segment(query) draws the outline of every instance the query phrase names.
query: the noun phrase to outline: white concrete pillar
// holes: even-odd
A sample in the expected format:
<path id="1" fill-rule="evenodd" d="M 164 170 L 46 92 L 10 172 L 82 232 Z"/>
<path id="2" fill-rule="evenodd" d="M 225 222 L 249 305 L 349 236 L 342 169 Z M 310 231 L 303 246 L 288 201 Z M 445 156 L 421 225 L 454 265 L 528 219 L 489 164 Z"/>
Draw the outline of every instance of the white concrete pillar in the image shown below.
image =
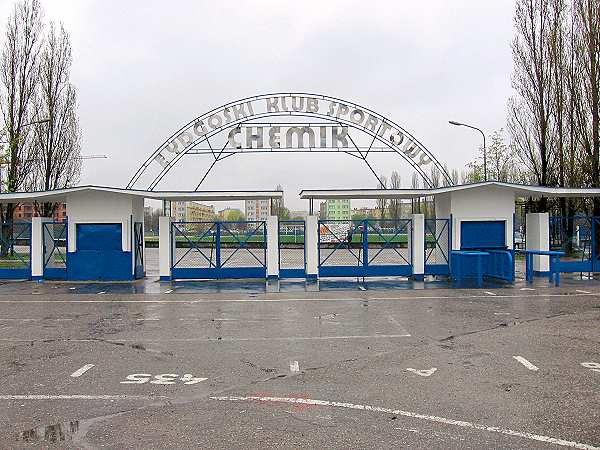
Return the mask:
<path id="1" fill-rule="evenodd" d="M 161 280 L 166 281 L 171 279 L 172 254 L 175 250 L 175 237 L 171 235 L 171 226 L 172 218 L 167 216 L 159 216 L 159 275 Z"/>
<path id="2" fill-rule="evenodd" d="M 412 237 L 409 236 L 409 252 L 411 259 L 411 263 L 413 267 L 413 276 L 417 279 L 423 279 L 425 268 L 425 221 L 424 214 L 411 214 L 412 224 L 411 231 Z"/>
<path id="3" fill-rule="evenodd" d="M 44 244 L 43 239 L 43 217 L 33 217 L 31 224 L 31 253 L 30 257 L 31 265 L 31 276 L 33 280 L 38 280 L 43 279 L 43 262 L 44 254 L 43 248 Z"/>
<path id="4" fill-rule="evenodd" d="M 318 215 L 310 215 L 306 217 L 305 228 L 305 243 L 306 265 L 306 277 L 315 279 L 318 278 L 319 252 L 318 248 L 319 242 Z"/>
<path id="5" fill-rule="evenodd" d="M 279 278 L 279 241 L 278 216 L 269 216 L 266 221 L 267 249 L 267 278 Z"/>
<path id="6" fill-rule="evenodd" d="M 549 230 L 549 213 L 528 213 L 526 216 L 526 249 L 531 250 L 537 250 L 548 251 L 550 247 Z M 545 273 L 549 271 L 549 256 L 539 255 L 533 255 L 533 267 L 534 273 Z"/>

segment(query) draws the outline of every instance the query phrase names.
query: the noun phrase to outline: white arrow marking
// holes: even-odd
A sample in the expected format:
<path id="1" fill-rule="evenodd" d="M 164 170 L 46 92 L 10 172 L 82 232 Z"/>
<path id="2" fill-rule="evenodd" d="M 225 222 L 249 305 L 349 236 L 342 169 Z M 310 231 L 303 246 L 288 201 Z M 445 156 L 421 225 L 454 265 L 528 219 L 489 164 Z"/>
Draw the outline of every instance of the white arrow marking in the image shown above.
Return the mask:
<path id="1" fill-rule="evenodd" d="M 519 362 L 528 369 L 532 371 L 537 371 L 540 369 L 522 356 L 513 356 L 513 358 Z"/>
<path id="2" fill-rule="evenodd" d="M 434 374 L 437 370 L 437 368 L 433 368 L 424 370 L 419 370 L 412 368 L 407 368 L 406 370 L 414 373 L 420 376 L 427 377 L 428 377 Z"/>
<path id="3" fill-rule="evenodd" d="M 94 367 L 94 364 L 87 364 L 85 365 L 76 371 L 71 374 L 70 376 L 76 378 L 76 377 L 80 377 L 82 375 L 90 369 Z"/>

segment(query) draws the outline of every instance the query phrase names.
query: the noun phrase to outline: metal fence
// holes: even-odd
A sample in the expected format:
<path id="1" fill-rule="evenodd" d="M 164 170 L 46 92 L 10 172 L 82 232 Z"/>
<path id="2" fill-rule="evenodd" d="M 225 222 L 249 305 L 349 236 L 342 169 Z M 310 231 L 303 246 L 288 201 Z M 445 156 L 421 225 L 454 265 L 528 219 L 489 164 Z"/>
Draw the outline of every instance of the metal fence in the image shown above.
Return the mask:
<path id="1" fill-rule="evenodd" d="M 30 263 L 31 265 L 31 224 L 26 222 L 7 222 L 1 224 L 0 237 L 0 278 L 11 278 L 15 277 L 22 278 L 29 278 L 31 274 Z"/>
<path id="2" fill-rule="evenodd" d="M 445 275 L 449 274 L 449 254 L 451 246 L 450 227 L 450 219 L 440 219 L 434 218 L 432 219 L 425 219 L 424 224 L 424 248 L 425 256 L 424 260 L 425 266 L 425 275 Z"/>
<path id="3" fill-rule="evenodd" d="M 172 237 L 173 241 L 172 260 L 172 276 L 182 278 L 227 278 L 262 277 L 266 276 L 266 227 L 264 221 L 242 221 L 238 222 L 172 222 Z"/>
<path id="4" fill-rule="evenodd" d="M 281 220 L 278 225 L 279 253 L 279 271 L 280 277 L 303 277 L 306 275 L 305 268 L 305 221 L 301 220 Z"/>
<path id="5" fill-rule="evenodd" d="M 597 248 L 599 242 L 597 236 L 600 224 L 600 217 L 582 216 L 573 216 L 569 217 L 561 216 L 552 216 L 549 222 L 550 250 L 557 250 L 565 252 L 565 256 L 561 257 L 559 270 L 562 272 L 590 272 L 600 270 L 600 265 L 598 259 L 600 255 Z"/>
<path id="6" fill-rule="evenodd" d="M 62 279 L 66 278 L 67 257 L 67 231 L 68 227 L 66 222 L 46 222 L 42 224 L 43 244 L 43 251 L 44 277 L 48 279 Z"/>

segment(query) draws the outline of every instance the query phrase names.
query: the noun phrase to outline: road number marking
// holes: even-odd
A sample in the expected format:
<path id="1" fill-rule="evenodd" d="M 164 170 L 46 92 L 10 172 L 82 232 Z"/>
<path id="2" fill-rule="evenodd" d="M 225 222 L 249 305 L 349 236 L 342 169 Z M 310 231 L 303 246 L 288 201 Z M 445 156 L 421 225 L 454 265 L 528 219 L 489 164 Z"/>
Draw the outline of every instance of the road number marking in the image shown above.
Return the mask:
<path id="1" fill-rule="evenodd" d="M 85 365 L 76 371 L 71 374 L 70 376 L 75 378 L 79 377 L 89 370 L 90 369 L 94 367 L 94 364 L 87 364 Z"/>
<path id="2" fill-rule="evenodd" d="M 151 384 L 166 385 L 177 384 L 179 380 L 186 385 L 192 385 L 207 380 L 207 378 L 195 377 L 191 374 L 185 374 L 178 379 L 179 375 L 170 373 L 166 374 L 159 374 L 155 375 L 143 373 L 129 374 L 124 381 L 120 381 L 121 384 L 144 384 L 150 382 Z"/>
<path id="3" fill-rule="evenodd" d="M 424 377 L 428 377 L 434 374 L 437 370 L 435 367 L 430 369 L 419 370 L 412 368 L 407 368 L 406 370 L 414 373 L 420 376 Z"/>
<path id="4" fill-rule="evenodd" d="M 300 372 L 299 365 L 298 361 L 290 361 L 290 371 L 293 372 Z"/>
<path id="5" fill-rule="evenodd" d="M 532 371 L 537 371 L 540 369 L 522 356 L 514 356 L 512 357 L 528 369 Z"/>
<path id="6" fill-rule="evenodd" d="M 600 363 L 592 362 L 585 362 L 580 364 L 582 365 L 582 366 L 591 370 L 591 371 L 598 372 L 600 373 Z"/>

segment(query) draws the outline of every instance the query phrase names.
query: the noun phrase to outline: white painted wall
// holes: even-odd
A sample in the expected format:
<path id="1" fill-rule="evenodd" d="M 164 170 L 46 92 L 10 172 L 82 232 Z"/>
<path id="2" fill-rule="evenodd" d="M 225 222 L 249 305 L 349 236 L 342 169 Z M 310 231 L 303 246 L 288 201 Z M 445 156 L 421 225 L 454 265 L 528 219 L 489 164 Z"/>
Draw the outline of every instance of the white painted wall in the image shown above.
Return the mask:
<path id="1" fill-rule="evenodd" d="M 171 258 L 174 247 L 175 238 L 171 236 L 171 222 L 173 221 L 173 217 L 161 216 L 159 218 L 159 276 L 165 279 L 171 277 Z"/>
<path id="2" fill-rule="evenodd" d="M 305 227 L 305 241 L 306 263 L 306 272 L 308 277 L 313 277 L 318 276 L 318 245 L 319 241 L 318 232 L 318 215 L 309 215 L 306 220 Z"/>
<path id="3" fill-rule="evenodd" d="M 409 243 L 409 249 L 412 261 L 413 271 L 413 275 L 424 275 L 425 253 L 424 255 L 425 250 L 424 227 L 424 214 L 414 214 L 411 216 L 412 220 L 412 248 Z"/>
<path id="4" fill-rule="evenodd" d="M 67 196 L 68 233 L 69 237 L 68 252 L 76 252 L 76 224 L 81 223 L 122 223 L 122 251 L 131 251 L 132 233 L 131 220 L 133 216 L 137 218 L 140 213 L 143 221 L 143 199 L 137 199 L 133 196 L 108 192 L 75 192 Z M 132 257 L 132 265 L 134 264 Z"/>
<path id="5" fill-rule="evenodd" d="M 460 249 L 460 230 L 462 221 L 477 220 L 486 220 L 505 221 L 506 243 L 508 248 L 513 249 L 513 215 L 515 211 L 515 197 L 512 191 L 495 186 L 484 186 L 445 194 L 441 197 L 439 202 L 441 210 L 452 215 L 452 247 L 454 251 Z M 438 212 L 438 200 L 436 195 L 436 216 L 442 218 L 442 214 Z M 449 212 L 445 210 L 449 202 L 450 206 Z M 443 197 L 447 195 L 450 197 L 449 201 Z"/>
<path id="6" fill-rule="evenodd" d="M 528 213 L 526 216 L 526 249 L 531 250 L 538 250 L 547 251 L 550 249 L 549 228 L 549 213 Z M 545 272 L 549 271 L 550 264 L 549 261 L 549 256 L 543 255 L 533 255 L 533 271 Z"/>
<path id="7" fill-rule="evenodd" d="M 266 222 L 267 246 L 267 277 L 279 277 L 279 255 L 278 216 L 268 216 Z"/>

